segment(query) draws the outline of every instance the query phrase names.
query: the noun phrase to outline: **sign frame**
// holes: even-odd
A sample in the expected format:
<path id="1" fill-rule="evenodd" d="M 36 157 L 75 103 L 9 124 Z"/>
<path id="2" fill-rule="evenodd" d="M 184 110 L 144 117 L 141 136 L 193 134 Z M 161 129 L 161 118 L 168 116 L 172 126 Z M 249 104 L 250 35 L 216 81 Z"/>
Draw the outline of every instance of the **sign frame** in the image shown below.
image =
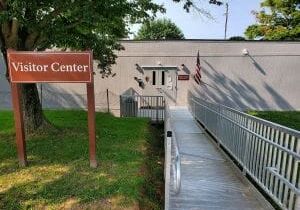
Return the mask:
<path id="1" fill-rule="evenodd" d="M 10 63 L 10 57 L 12 54 L 17 55 L 27 55 L 25 56 L 32 55 L 43 55 L 44 58 L 44 55 L 69 55 L 67 56 L 74 55 L 88 55 L 89 57 L 89 65 L 91 68 L 93 64 L 91 60 L 92 56 L 92 55 L 89 51 L 77 52 L 71 52 L 51 51 L 43 51 L 39 52 L 31 51 L 18 51 L 8 50 L 7 57 L 9 69 L 9 75 L 12 76 L 12 70 Z M 68 80 L 61 80 L 57 81 L 53 80 L 39 80 L 21 81 L 15 81 L 14 82 L 13 77 L 10 77 L 10 81 L 13 83 L 83 83 L 92 82 L 92 76 L 93 75 L 89 74 L 89 81 L 85 80 L 82 81 L 78 80 L 74 81 Z"/>
<path id="2" fill-rule="evenodd" d="M 16 133 L 16 142 L 19 164 L 20 166 L 24 167 L 28 165 L 26 150 L 26 145 L 24 128 L 23 113 L 21 101 L 22 96 L 20 84 L 23 82 L 18 82 L 12 81 L 11 74 L 11 67 L 10 62 L 9 55 L 14 53 L 21 54 L 41 54 L 45 55 L 49 52 L 43 52 L 21 51 L 15 51 L 11 49 L 7 49 L 7 58 L 10 77 L 10 81 L 12 97 L 12 101 L 14 113 L 14 117 Z M 96 137 L 95 114 L 95 95 L 94 91 L 93 62 L 93 55 L 92 51 L 78 52 L 50 52 L 48 53 L 63 54 L 78 54 L 89 53 L 89 67 L 90 81 L 78 81 L 74 82 L 70 81 L 65 82 L 55 81 L 43 81 L 29 82 L 32 83 L 85 83 L 87 92 L 88 125 L 89 141 L 89 157 L 90 167 L 95 168 L 97 167 L 96 150 Z M 28 81 L 23 83 L 29 83 Z"/>

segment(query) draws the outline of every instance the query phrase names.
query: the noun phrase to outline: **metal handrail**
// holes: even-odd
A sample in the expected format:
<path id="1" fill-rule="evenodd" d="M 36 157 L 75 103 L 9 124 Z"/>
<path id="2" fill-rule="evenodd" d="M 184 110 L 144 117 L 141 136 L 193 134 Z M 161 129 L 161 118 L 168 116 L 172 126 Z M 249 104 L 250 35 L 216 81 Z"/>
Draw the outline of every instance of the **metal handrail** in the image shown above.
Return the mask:
<path id="1" fill-rule="evenodd" d="M 206 101 L 208 100 L 204 100 L 197 98 L 193 98 L 192 100 L 198 103 L 200 103 L 200 102 L 196 100 L 201 100 L 206 102 L 207 103 L 214 104 L 223 108 L 231 111 L 244 116 L 251 119 L 261 123 L 263 123 L 269 126 L 279 130 L 283 132 L 288 133 L 288 134 L 296 136 L 298 138 L 300 138 L 300 131 L 284 126 L 277 123 L 272 122 L 255 116 L 245 113 L 239 110 L 237 110 L 231 107 L 229 107 L 223 104 L 218 104 L 211 102 Z"/>
<path id="2" fill-rule="evenodd" d="M 175 156 L 173 162 L 173 170 L 174 190 L 177 195 L 180 191 L 181 187 L 181 159 L 179 151 L 177 139 L 176 138 L 174 134 L 175 139 L 174 137 Z"/>
<path id="3" fill-rule="evenodd" d="M 295 187 L 294 185 L 293 185 L 286 179 L 281 175 L 279 173 L 277 168 L 271 167 L 266 167 L 267 170 L 279 179 L 283 181 L 286 185 L 298 195 L 300 195 L 300 189 Z"/>
<path id="4" fill-rule="evenodd" d="M 297 153 L 290 150 L 275 143 L 254 132 L 244 126 L 237 123 L 233 120 L 232 120 L 224 115 L 223 115 L 212 109 L 207 106 L 204 105 L 192 99 L 195 102 L 199 105 L 204 107 L 212 112 L 213 112 L 219 115 L 223 118 L 235 124 L 239 127 L 243 129 L 257 137 L 264 141 L 269 143 L 278 148 L 284 151 L 289 153 L 293 156 L 299 160 L 300 160 L 300 154 Z M 267 121 L 268 123 L 273 124 L 272 122 Z M 281 125 L 279 125 L 277 123 L 276 127 Z M 297 132 L 295 129 L 294 132 Z M 243 112 L 242 114 L 244 114 Z"/>
<path id="5" fill-rule="evenodd" d="M 172 133 L 172 142 L 174 146 L 175 150 L 175 155 L 173 159 L 172 160 L 173 178 L 173 189 L 176 195 L 177 194 L 180 192 L 181 186 L 181 157 L 180 155 L 178 143 L 175 132 L 172 130 L 174 130 L 171 123 L 170 123 L 171 119 L 171 117 L 169 107 L 167 103 L 165 103 L 165 123 L 168 123 L 169 125 L 166 126 L 166 129 L 169 129 Z"/>
<path id="6" fill-rule="evenodd" d="M 201 99 L 190 95 L 189 98 L 189 107 L 194 117 L 204 125 L 205 129 L 209 131 L 215 138 L 220 145 L 242 166 L 243 172 L 249 175 L 256 183 L 259 186 L 283 209 L 295 210 L 300 208 L 300 196 L 299 192 L 300 180 L 299 176 L 300 166 L 300 131 L 294 130 L 281 125 L 252 116 L 224 105 Z"/>

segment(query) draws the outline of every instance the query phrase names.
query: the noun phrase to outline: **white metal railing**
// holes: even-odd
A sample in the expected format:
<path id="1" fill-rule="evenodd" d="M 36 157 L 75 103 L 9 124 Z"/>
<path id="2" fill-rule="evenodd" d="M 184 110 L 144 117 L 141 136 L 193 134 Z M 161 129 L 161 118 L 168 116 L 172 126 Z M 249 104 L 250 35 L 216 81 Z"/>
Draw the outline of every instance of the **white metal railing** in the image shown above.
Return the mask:
<path id="1" fill-rule="evenodd" d="M 154 96 L 134 95 L 121 95 L 120 98 L 120 113 L 121 117 L 144 117 L 149 118 L 154 121 L 160 121 L 160 122 L 164 120 L 164 115 L 165 101 L 163 96 Z"/>
<path id="2" fill-rule="evenodd" d="M 273 200 L 278 205 L 283 209 L 296 210 L 300 210 L 300 192 L 299 188 L 300 184 L 300 132 L 247 114 L 234 109 L 189 95 L 189 108 L 195 119 L 199 121 L 215 138 L 218 143 L 234 158 L 243 169 L 244 173 L 249 175 Z"/>
<path id="3" fill-rule="evenodd" d="M 175 134 L 173 138 L 174 150 L 175 154 L 174 155 L 172 163 L 173 173 L 174 191 L 177 195 L 180 191 L 181 185 L 181 159 L 179 151 L 178 143 L 176 137 L 176 135 Z"/>
<path id="4" fill-rule="evenodd" d="M 169 209 L 169 200 L 171 191 L 176 194 L 180 193 L 181 183 L 181 160 L 178 143 L 176 137 L 176 135 L 172 127 L 172 123 L 171 122 L 172 120 L 169 108 L 166 102 L 165 107 L 165 115 L 164 113 L 165 118 L 164 122 L 165 130 L 165 209 Z M 170 189 L 171 180 L 173 181 L 173 189 Z M 171 178 L 171 174 L 174 176 Z M 172 174 L 171 172 L 171 168 L 172 170 Z"/>

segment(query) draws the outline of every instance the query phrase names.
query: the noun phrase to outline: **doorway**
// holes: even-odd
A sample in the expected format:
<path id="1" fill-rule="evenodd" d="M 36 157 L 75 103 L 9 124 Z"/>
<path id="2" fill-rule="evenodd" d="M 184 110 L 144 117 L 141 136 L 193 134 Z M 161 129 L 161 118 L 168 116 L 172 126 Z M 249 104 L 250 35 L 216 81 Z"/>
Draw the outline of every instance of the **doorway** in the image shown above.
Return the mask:
<path id="1" fill-rule="evenodd" d="M 154 67 L 150 68 L 150 67 L 146 69 L 144 68 L 145 75 L 148 79 L 147 84 L 148 82 L 148 88 L 145 88 L 145 93 L 150 93 L 150 94 L 151 95 L 157 95 L 157 94 L 165 96 L 165 98 L 174 102 L 176 102 L 177 96 L 177 67 Z M 152 89 L 155 92 L 151 93 L 149 92 L 151 92 Z"/>

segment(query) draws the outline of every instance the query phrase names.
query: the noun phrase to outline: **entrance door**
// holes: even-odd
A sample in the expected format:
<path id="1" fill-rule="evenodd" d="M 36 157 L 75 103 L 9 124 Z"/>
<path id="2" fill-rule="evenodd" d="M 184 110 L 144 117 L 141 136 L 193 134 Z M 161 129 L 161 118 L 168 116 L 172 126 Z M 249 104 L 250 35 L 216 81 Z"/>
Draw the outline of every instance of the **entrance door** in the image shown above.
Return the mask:
<path id="1" fill-rule="evenodd" d="M 163 95 L 168 99 L 170 99 L 175 102 L 176 101 L 177 93 L 177 69 L 175 68 L 168 68 L 160 67 L 162 68 L 157 68 L 145 71 L 146 74 L 148 78 L 150 78 L 149 82 L 152 87 L 159 93 Z"/>

